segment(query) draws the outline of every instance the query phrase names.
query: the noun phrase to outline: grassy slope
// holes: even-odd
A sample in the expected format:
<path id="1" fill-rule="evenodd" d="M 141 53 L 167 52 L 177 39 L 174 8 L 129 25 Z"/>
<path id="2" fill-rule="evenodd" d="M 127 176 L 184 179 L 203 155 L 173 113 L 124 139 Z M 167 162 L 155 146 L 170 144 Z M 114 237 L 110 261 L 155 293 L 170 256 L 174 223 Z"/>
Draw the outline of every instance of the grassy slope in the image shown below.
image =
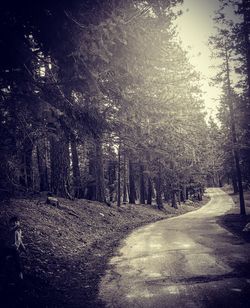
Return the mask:
<path id="1" fill-rule="evenodd" d="M 105 270 L 107 261 L 113 250 L 117 245 L 120 239 L 133 229 L 144 224 L 184 213 L 198 207 L 197 203 L 192 206 L 183 205 L 177 210 L 166 205 L 164 212 L 145 205 L 125 205 L 120 208 L 114 206 L 110 207 L 100 203 L 86 200 L 71 201 L 64 199 L 59 199 L 61 207 L 57 208 L 43 203 L 38 205 L 36 200 L 21 200 L 13 199 L 10 204 L 0 204 L 0 239 L 6 237 L 7 223 L 11 216 L 16 215 L 20 217 L 25 243 L 27 247 L 27 255 L 22 255 L 25 271 L 25 280 L 20 284 L 13 284 L 9 282 L 0 284 L 0 292 L 4 293 L 5 301 L 9 301 L 15 307 L 46 307 L 100 307 L 102 303 L 97 303 L 95 300 L 98 289 L 98 280 Z M 2 274 L 0 278 L 7 278 Z M 207 202 L 206 197 L 202 203 Z M 16 294 L 14 299 L 12 293 Z"/>
<path id="2" fill-rule="evenodd" d="M 231 210 L 223 217 L 222 216 L 221 222 L 222 226 L 229 230 L 231 232 L 235 234 L 239 237 L 243 239 L 248 242 L 250 242 L 250 232 L 244 232 L 242 231 L 245 226 L 249 221 L 250 223 L 250 191 L 246 191 L 244 192 L 245 204 L 246 212 L 247 216 L 241 216 L 240 213 L 239 196 L 233 194 L 231 188 L 229 187 L 224 187 L 223 190 L 229 194 L 233 199 L 235 204 L 235 207 Z"/>

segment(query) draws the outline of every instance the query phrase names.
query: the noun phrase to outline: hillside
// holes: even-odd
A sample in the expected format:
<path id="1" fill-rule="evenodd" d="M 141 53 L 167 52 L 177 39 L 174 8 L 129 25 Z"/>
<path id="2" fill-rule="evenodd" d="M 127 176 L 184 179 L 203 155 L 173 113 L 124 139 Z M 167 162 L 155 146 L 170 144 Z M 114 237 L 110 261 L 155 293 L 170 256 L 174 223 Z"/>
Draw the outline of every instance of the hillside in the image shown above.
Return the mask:
<path id="1" fill-rule="evenodd" d="M 7 308 L 7 302 L 14 307 L 87 307 L 100 307 L 102 303 L 95 303 L 95 297 L 98 287 L 99 277 L 103 274 L 107 260 L 120 239 L 133 229 L 144 224 L 184 213 L 195 209 L 207 201 L 206 196 L 201 204 L 193 203 L 179 206 L 179 209 L 174 209 L 166 204 L 163 211 L 144 205 L 124 205 L 119 208 L 115 206 L 110 207 L 101 203 L 85 200 L 70 201 L 66 199 L 59 199 L 61 205 L 57 207 L 43 203 L 37 204 L 37 200 L 17 199 L 12 199 L 10 204 L 2 203 L 0 209 L 1 214 L 0 221 L 1 239 L 5 240 L 9 218 L 17 214 L 20 219 L 24 237 L 24 242 L 27 248 L 27 254 L 22 255 L 24 266 L 24 281 L 17 284 L 14 278 L 2 271 L 1 298 L 5 298 Z"/>
<path id="2" fill-rule="evenodd" d="M 243 232 L 244 227 L 250 222 L 250 191 L 244 191 L 245 206 L 246 210 L 246 215 L 244 216 L 240 215 L 240 206 L 239 195 L 237 194 L 233 194 L 233 193 L 230 186 L 224 186 L 224 191 L 231 195 L 235 204 L 235 207 L 234 207 L 224 216 L 220 219 L 220 222 L 223 227 L 226 228 L 232 233 L 243 239 L 245 241 L 250 242 L 250 231 L 245 232 L 244 230 Z"/>

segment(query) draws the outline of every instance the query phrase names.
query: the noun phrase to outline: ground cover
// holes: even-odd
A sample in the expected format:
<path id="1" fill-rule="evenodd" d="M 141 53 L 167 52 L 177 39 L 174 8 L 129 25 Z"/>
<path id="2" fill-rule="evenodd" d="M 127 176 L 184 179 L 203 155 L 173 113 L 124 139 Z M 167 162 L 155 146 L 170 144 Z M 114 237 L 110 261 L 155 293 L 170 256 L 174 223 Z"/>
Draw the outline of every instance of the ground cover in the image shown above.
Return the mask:
<path id="1" fill-rule="evenodd" d="M 105 270 L 108 259 L 119 242 L 123 238 L 132 230 L 145 224 L 185 213 L 198 208 L 207 202 L 209 198 L 205 196 L 203 201 L 199 203 L 188 202 L 179 206 L 176 210 L 165 203 L 164 210 L 160 211 L 156 207 L 147 205 L 122 205 L 119 209 L 116 205 L 109 206 L 96 202 L 85 200 L 77 200 L 73 201 L 58 198 L 61 206 L 57 207 L 43 203 L 38 203 L 38 199 L 13 199 L 8 203 L 2 203 L 0 207 L 0 240 L 4 240 L 7 235 L 9 218 L 16 214 L 20 217 L 24 238 L 27 249 L 27 254 L 22 255 L 24 267 L 24 281 L 15 280 L 10 274 L 8 268 L 2 269 L 1 273 L 0 294 L 5 307 L 99 307 L 103 305 L 95 300 L 98 289 L 98 283 Z"/>

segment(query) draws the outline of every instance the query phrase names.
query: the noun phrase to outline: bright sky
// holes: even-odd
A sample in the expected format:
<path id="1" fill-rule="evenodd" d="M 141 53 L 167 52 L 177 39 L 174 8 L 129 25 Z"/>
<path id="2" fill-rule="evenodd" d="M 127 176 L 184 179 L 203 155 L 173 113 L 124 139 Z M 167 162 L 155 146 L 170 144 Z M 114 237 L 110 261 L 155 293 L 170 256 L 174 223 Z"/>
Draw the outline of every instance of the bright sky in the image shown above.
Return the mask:
<path id="1" fill-rule="evenodd" d="M 220 89 L 214 86 L 209 86 L 210 79 L 215 73 L 215 69 L 211 67 L 211 66 L 216 64 L 215 60 L 211 60 L 209 47 L 208 46 L 208 39 L 210 35 L 215 33 L 214 26 L 212 18 L 215 10 L 217 10 L 219 6 L 218 0 L 184 0 L 184 4 L 181 8 L 184 13 L 177 19 L 176 23 L 179 34 L 185 49 L 187 49 L 190 56 L 190 61 L 201 74 L 203 78 L 202 80 L 203 84 L 202 89 L 204 93 L 204 97 L 205 105 L 208 115 L 212 114 L 216 115 L 216 107 L 218 104 L 218 100 L 220 92 Z"/>

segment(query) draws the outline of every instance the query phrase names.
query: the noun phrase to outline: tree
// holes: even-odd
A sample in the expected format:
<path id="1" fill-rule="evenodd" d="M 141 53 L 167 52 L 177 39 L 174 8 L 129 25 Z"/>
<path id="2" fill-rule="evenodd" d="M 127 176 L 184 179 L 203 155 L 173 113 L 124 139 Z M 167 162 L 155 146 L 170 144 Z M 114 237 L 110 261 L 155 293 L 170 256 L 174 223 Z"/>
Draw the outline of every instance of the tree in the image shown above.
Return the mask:
<path id="1" fill-rule="evenodd" d="M 242 182 L 242 177 L 240 163 L 240 154 L 238 148 L 239 148 L 235 115 L 236 108 L 235 107 L 238 102 L 239 105 L 239 100 L 232 87 L 230 61 L 232 61 L 233 54 L 234 50 L 233 46 L 230 40 L 230 34 L 229 30 L 224 27 L 229 24 L 225 19 L 224 15 L 219 16 L 216 22 L 221 24 L 221 28 L 218 28 L 218 33 L 216 37 L 212 37 L 210 42 L 213 46 L 217 53 L 217 57 L 220 57 L 222 61 L 221 70 L 217 76 L 217 80 L 222 82 L 224 94 L 224 98 L 228 107 L 228 112 L 230 131 L 231 142 L 231 146 L 235 163 L 235 167 L 237 178 L 238 187 L 240 199 L 240 211 L 242 215 L 246 215 L 245 209 L 244 196 Z"/>
<path id="2" fill-rule="evenodd" d="M 40 190 L 52 189 L 55 194 L 65 197 L 82 197 L 105 202 L 108 194 L 110 201 L 116 200 L 120 206 L 123 186 L 123 201 L 126 202 L 126 190 L 128 185 L 129 203 L 135 203 L 139 197 L 141 203 L 152 203 L 155 189 L 158 208 L 162 207 L 163 196 L 172 195 L 173 206 L 183 187 L 200 187 L 204 181 L 205 166 L 202 152 L 205 137 L 201 132 L 206 128 L 199 89 L 199 78 L 188 62 L 186 54 L 174 39 L 175 33 L 171 23 L 176 16 L 171 9 L 179 1 L 99 1 L 71 2 L 63 1 L 28 3 L 25 9 L 19 5 L 14 8 L 7 4 L 2 8 L 3 30 L 19 33 L 10 41 L 8 35 L 4 37 L 4 44 L 17 50 L 20 45 L 22 51 L 17 63 L 21 68 L 21 75 L 15 74 L 2 77 L 3 101 L 2 126 L 7 130 L 13 125 L 14 129 L 4 141 L 10 155 L 3 155 L 6 171 L 10 165 L 19 173 L 19 186 L 27 190 L 38 186 Z M 10 57 L 10 61 L 1 64 L 5 70 L 15 68 L 15 57 Z M 38 172 L 40 183 L 31 183 L 31 173 Z M 9 136 L 15 141 L 14 149 L 9 146 Z M 9 101 L 14 99 L 15 104 L 10 106 Z M 14 187 L 16 179 L 13 175 L 12 182 Z M 10 23 L 15 20 L 14 26 Z"/>

